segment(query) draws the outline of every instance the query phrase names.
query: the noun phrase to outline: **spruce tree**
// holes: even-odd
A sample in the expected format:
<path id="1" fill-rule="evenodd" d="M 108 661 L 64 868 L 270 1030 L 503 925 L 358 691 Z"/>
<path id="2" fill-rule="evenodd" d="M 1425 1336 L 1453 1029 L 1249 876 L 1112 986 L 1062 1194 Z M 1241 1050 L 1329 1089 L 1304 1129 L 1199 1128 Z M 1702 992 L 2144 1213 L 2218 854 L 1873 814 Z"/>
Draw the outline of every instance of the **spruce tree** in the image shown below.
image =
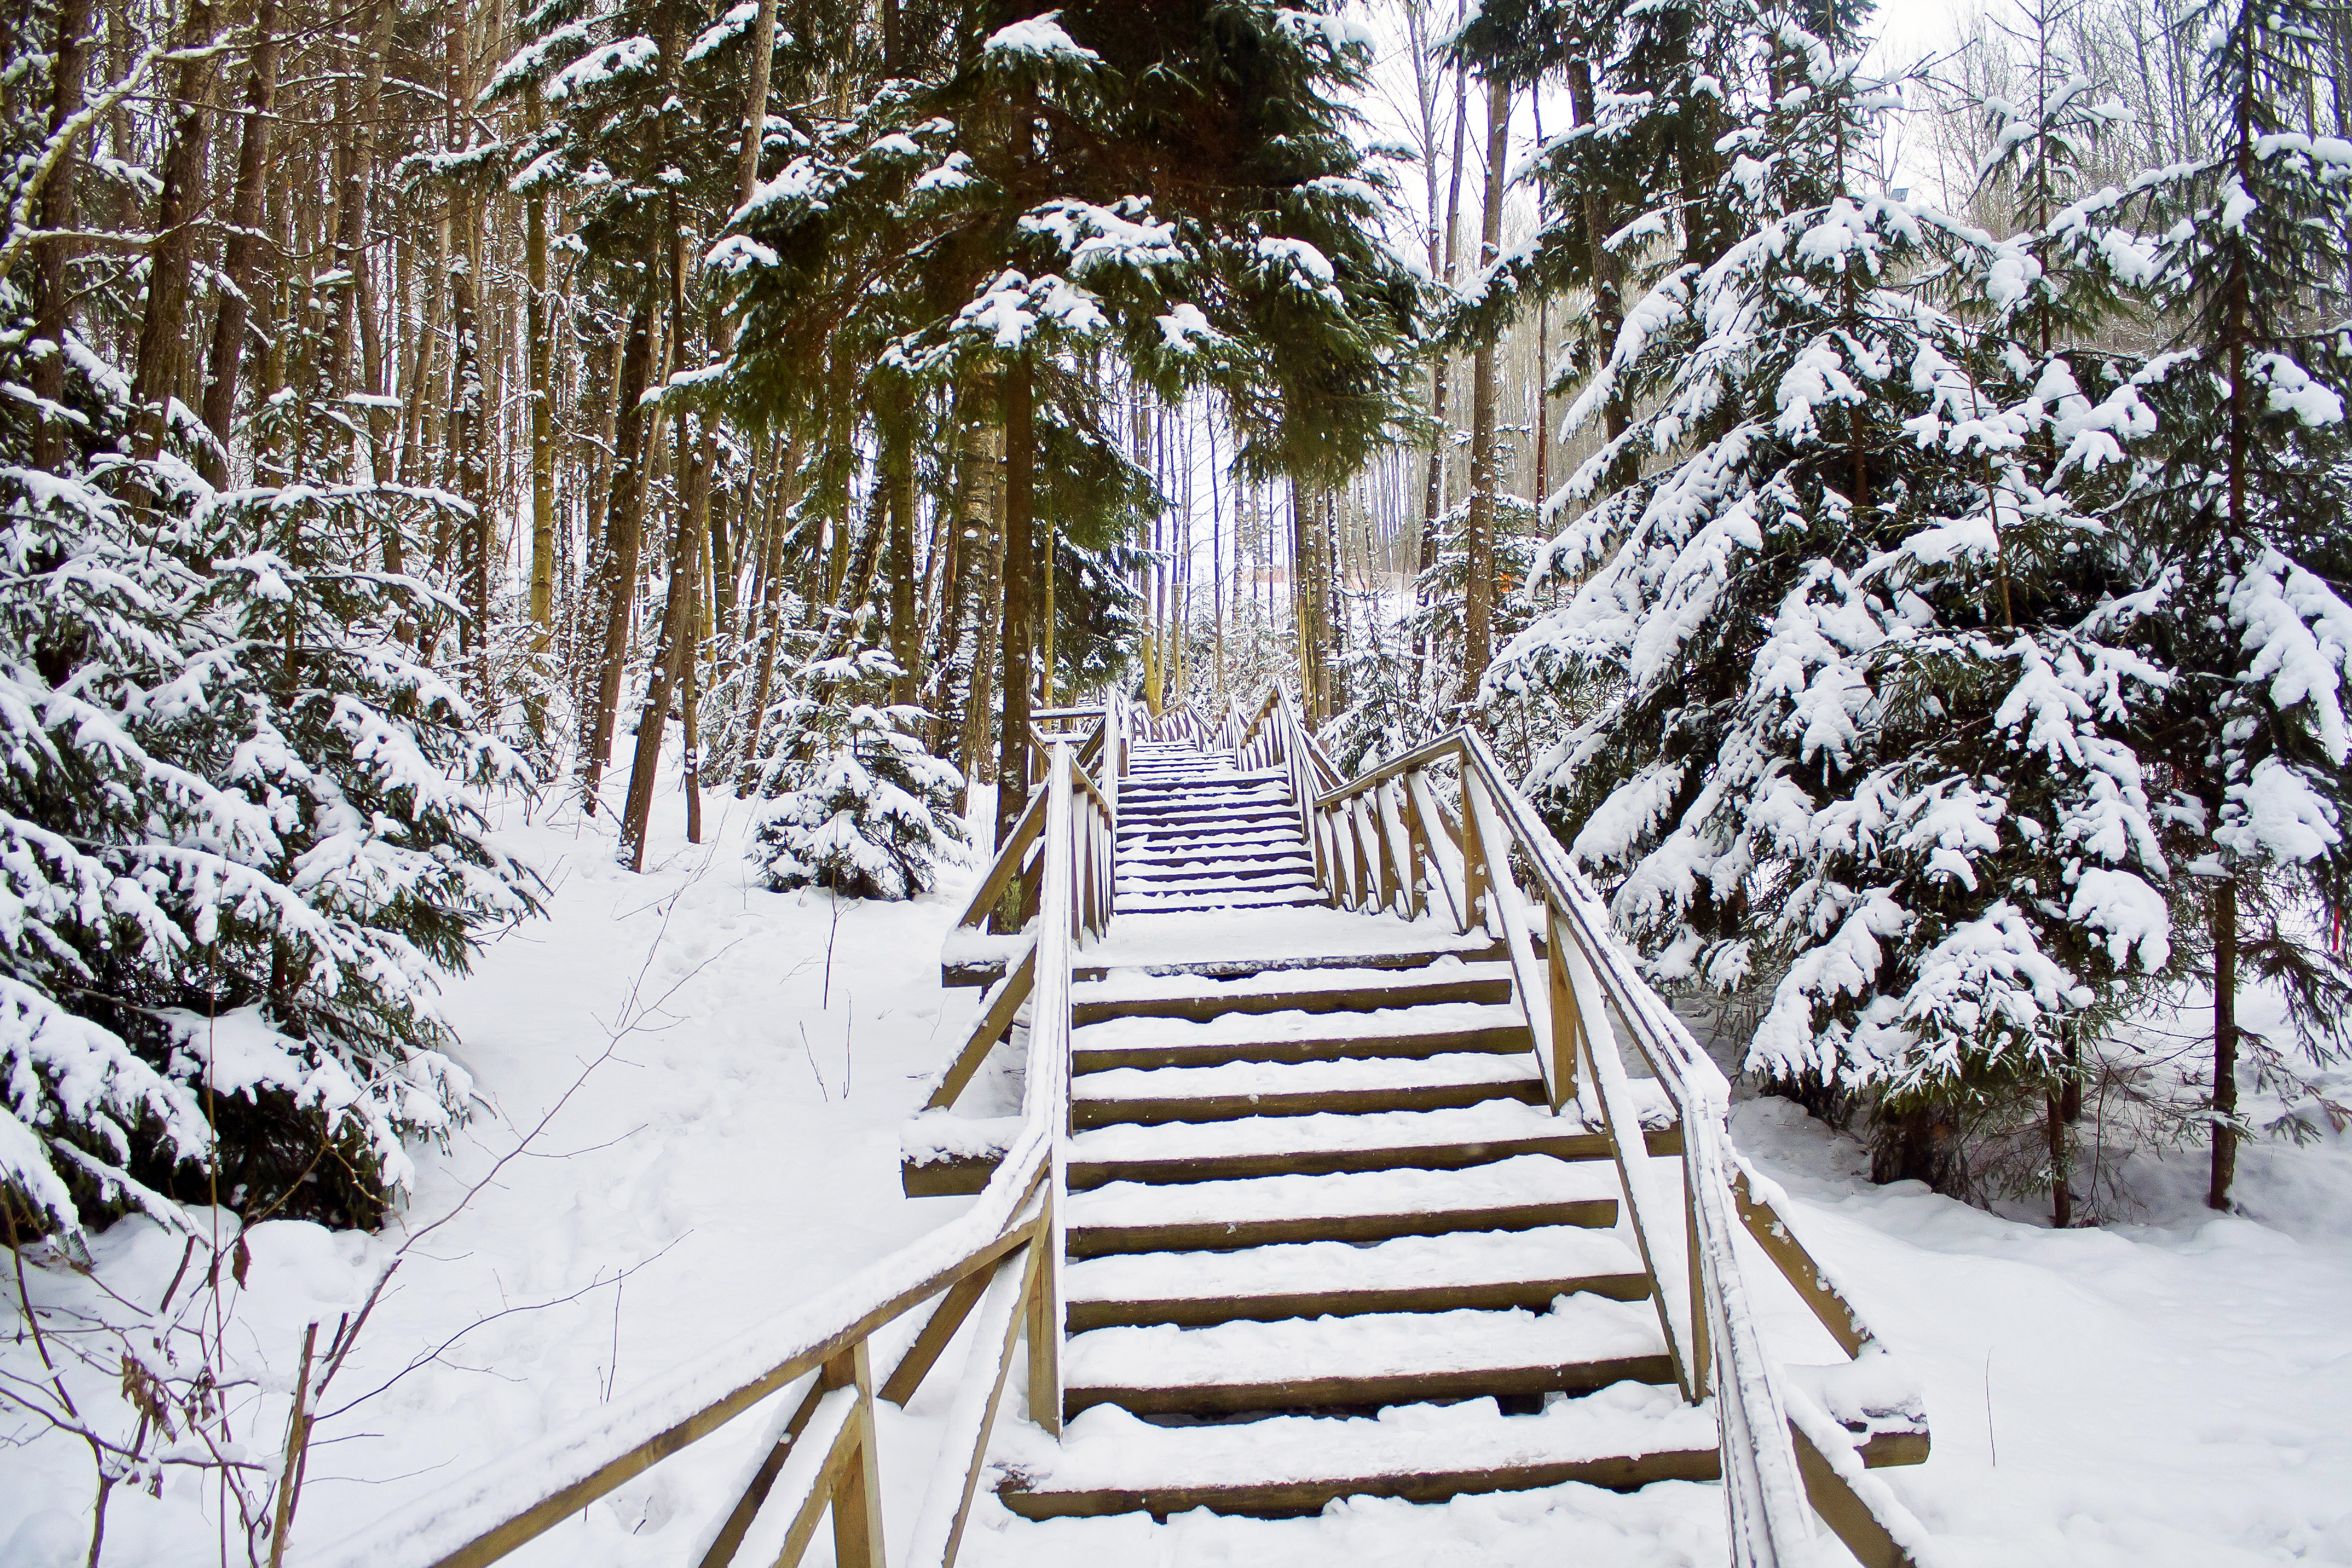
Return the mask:
<path id="1" fill-rule="evenodd" d="M 2352 340 L 2340 315 L 2341 238 L 2352 223 L 2352 146 L 2299 130 L 2316 86 L 2329 13 L 2300 0 L 2209 0 L 2189 20 L 2206 45 L 2200 71 L 2208 156 L 2143 178 L 2156 230 L 2149 290 L 2176 335 L 2137 377 L 2156 416 L 2140 480 L 2122 514 L 2144 590 L 2131 604 L 2130 631 L 2175 677 L 2143 731 L 2174 784 L 2162 817 L 2174 858 L 2194 879 L 2206 924 L 2213 1015 L 2210 1205 L 2229 1206 L 2238 1140 L 2252 1129 L 2238 1107 L 2241 1073 L 2267 1088 L 2291 1078 L 2289 1061 L 2237 1025 L 2237 994 L 2250 973 L 2282 984 L 2305 1048 L 2340 1055 L 2352 982 L 2313 933 L 2339 918 L 2352 887 L 2352 735 L 2345 718 L 2352 619 L 2341 585 L 2352 580 L 2352 538 L 2344 526 L 2352 481 L 2345 409 L 2352 389 Z"/>
<path id="2" fill-rule="evenodd" d="M 1554 568 L 1587 573 L 1570 605 L 1515 640 L 1489 681 L 1584 683 L 1608 692 L 1598 712 L 1539 757 L 1531 779 L 1662 980 L 1733 987 L 1760 977 L 1773 988 L 1747 1064 L 1818 1103 L 1867 1097 L 1877 1131 L 1879 1175 L 1959 1181 L 1948 1124 L 1990 1096 L 2061 1082 L 2070 1043 L 2101 1026 L 2169 955 L 2159 853 L 2144 769 L 2117 733 L 2158 671 L 2083 627 L 2106 600 L 2097 525 L 2058 481 L 2105 461 L 2119 411 L 2016 344 L 2013 319 L 2031 258 L 1867 182 L 1860 155 L 1896 89 L 1863 76 L 1850 16 L 1813 16 L 1820 32 L 1770 6 L 1709 14 L 1730 36 L 1685 40 L 1698 55 L 1740 61 L 1723 96 L 1731 128 L 1703 157 L 1723 161 L 1685 241 L 1721 251 L 1676 260 L 1641 302 L 1570 417 L 1595 418 L 1615 400 L 1643 410 L 1570 480 L 1597 502 L 1548 547 Z M 2061 461 L 2038 472 L 2026 458 L 2038 438 L 2060 434 Z M 1630 457 L 1647 451 L 1672 460 L 1625 482 Z"/>

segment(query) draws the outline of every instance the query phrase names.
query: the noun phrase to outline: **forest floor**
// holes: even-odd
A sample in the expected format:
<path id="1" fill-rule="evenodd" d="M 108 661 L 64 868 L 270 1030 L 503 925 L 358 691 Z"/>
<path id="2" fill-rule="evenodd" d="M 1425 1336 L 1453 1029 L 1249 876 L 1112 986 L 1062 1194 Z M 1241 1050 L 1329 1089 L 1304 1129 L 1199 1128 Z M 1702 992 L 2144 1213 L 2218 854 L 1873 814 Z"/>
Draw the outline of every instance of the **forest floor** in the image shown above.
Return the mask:
<path id="1" fill-rule="evenodd" d="M 719 794 L 704 846 L 686 845 L 675 793 L 662 796 L 646 875 L 614 866 L 610 819 L 513 806 L 500 834 L 549 883 L 549 918 L 502 934 L 445 1000 L 487 1110 L 444 1151 L 421 1152 L 417 1191 L 381 1237 L 278 1220 L 254 1227 L 245 1286 L 224 1286 L 232 1369 L 287 1387 L 307 1324 L 351 1310 L 408 1234 L 451 1216 L 408 1252 L 325 1406 L 289 1562 L 618 1397 L 643 1380 L 818 1292 L 961 1211 L 967 1199 L 907 1200 L 898 1185 L 898 1130 L 970 1017 L 978 993 L 940 989 L 937 954 L 969 880 L 898 907 L 761 890 L 742 858 L 751 809 Z M 1789 1189 L 1805 1239 L 1846 1279 L 1867 1319 L 1924 1371 L 1936 1451 L 1924 1467 L 1884 1473 L 1958 1565 L 2193 1566 L 2352 1560 L 2352 1141 L 2250 1149 L 2241 1175 L 2245 1214 L 2218 1217 L 2198 1207 L 2194 1156 L 2139 1163 L 2139 1223 L 2064 1232 L 1865 1178 L 1861 1149 L 1782 1101 L 1747 1100 L 1734 1121 L 1740 1147 Z M 1624 1499 L 1578 1486 L 1427 1509 L 1366 1501 L 1279 1523 L 1189 1517 L 1024 1527 L 983 1495 L 965 1552 L 970 1563 L 1558 1563 L 1568 1540 L 1580 1564 L 1717 1563 L 1723 1532 L 1712 1489 L 1675 1485 Z M 738 1484 L 762 1422 L 755 1415 L 584 1510 L 511 1561 L 577 1568 L 678 1563 Z M 1 1405 L 0 1565 L 61 1568 L 85 1554 L 92 1475 L 87 1451 Z M 246 1560 L 235 1525 L 223 1537 L 215 1486 L 175 1470 L 156 1497 L 119 1490 L 109 1509 L 106 1562 L 170 1568 Z M 885 1528 L 903 1541 L 929 1476 L 959 1351 L 905 1412 L 880 1406 Z M 182 1248 L 147 1220 L 127 1220 L 94 1241 L 98 1279 L 131 1301 L 160 1297 Z M 94 1310 L 93 1282 L 52 1266 L 28 1272 L 37 1303 Z M 1802 1308 L 1771 1291 L 1769 1330 L 1795 1360 L 1822 1359 Z M 241 1436 L 264 1458 L 282 1441 L 285 1398 L 264 1394 Z M 0 1368 L 23 1373 L 27 1346 L 8 1324 Z M 74 1385 L 88 1403 L 110 1397 L 95 1374 Z"/>

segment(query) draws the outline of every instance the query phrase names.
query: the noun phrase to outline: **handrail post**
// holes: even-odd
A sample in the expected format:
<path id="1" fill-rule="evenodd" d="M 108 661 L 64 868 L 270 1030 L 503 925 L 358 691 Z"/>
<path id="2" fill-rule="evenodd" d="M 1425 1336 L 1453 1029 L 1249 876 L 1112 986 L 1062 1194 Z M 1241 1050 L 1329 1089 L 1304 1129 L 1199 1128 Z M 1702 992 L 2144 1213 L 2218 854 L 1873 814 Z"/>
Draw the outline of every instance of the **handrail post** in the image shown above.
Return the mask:
<path id="1" fill-rule="evenodd" d="M 853 1419 L 855 1453 L 842 1468 L 830 1494 L 836 1563 L 840 1568 L 886 1568 L 872 1378 L 867 1342 L 861 1338 L 853 1346 L 824 1363 L 819 1384 L 826 1389 L 855 1388 L 857 1405 Z"/>
<path id="2" fill-rule="evenodd" d="M 1060 1433 L 1063 1409 L 1061 1334 L 1066 1317 L 1062 1302 L 1066 1146 L 1070 1135 L 1068 1090 L 1071 952 L 1076 920 L 1073 869 L 1074 763 L 1067 741 L 1056 741 L 1050 751 L 1041 862 L 1036 973 L 1032 994 L 1030 1093 L 1046 1095 L 1051 1139 L 1039 1235 L 1039 1270 L 1028 1313 L 1030 1417 L 1051 1433 Z"/>

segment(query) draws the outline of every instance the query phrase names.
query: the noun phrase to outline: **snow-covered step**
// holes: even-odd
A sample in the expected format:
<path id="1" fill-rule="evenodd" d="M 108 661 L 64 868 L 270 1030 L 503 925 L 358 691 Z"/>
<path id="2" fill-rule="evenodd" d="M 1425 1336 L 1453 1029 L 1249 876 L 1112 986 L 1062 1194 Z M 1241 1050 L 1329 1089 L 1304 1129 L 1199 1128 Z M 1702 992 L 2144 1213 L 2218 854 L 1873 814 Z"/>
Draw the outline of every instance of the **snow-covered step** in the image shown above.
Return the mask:
<path id="1" fill-rule="evenodd" d="M 1200 1020 L 1160 1014 L 1127 1015 L 1114 1004 L 1107 1004 L 1074 1032 L 1073 1046 L 1082 1056 L 1081 1072 L 1117 1067 L 1207 1067 L 1228 1062 L 1307 1062 L 1371 1057 L 1421 1058 L 1464 1053 L 1526 1052 L 1531 1041 L 1523 1015 L 1515 1004 L 1453 1000 L 1366 1011 L 1340 1011 L 1346 997 L 1309 998 L 1317 1006 L 1262 1014 L 1241 1005 Z"/>
<path id="2" fill-rule="evenodd" d="M 1234 1321 L 1199 1329 L 1168 1325 L 1101 1329 L 1072 1335 L 1062 1352 L 1068 1413 L 1106 1402 L 1147 1414 L 1203 1414 L 1383 1405 L 1447 1399 L 1530 1396 L 1601 1388 L 1619 1382 L 1667 1383 L 1675 1378 L 1655 1311 L 1645 1300 L 1625 1301 L 1582 1293 L 1562 1295 L 1545 1311 L 1466 1310 L 1260 1321 Z"/>
<path id="3" fill-rule="evenodd" d="M 1202 898 L 1297 892 L 1311 894 L 1318 902 L 1322 897 L 1310 874 L 1294 870 L 1259 878 L 1222 876 L 1169 879 L 1117 879 L 1116 890 L 1120 899 L 1176 897 Z"/>
<path id="4" fill-rule="evenodd" d="M 1462 1170 L 1531 1154 L 1566 1161 L 1605 1161 L 1611 1156 L 1598 1118 L 1588 1123 L 1572 1101 L 1556 1117 L 1540 1107 L 1512 1100 L 1495 1100 L 1463 1108 L 1377 1114 L 1257 1117 L 1212 1122 L 1112 1125 L 1078 1133 L 1072 1141 L 1067 1179 L 1073 1191 L 1121 1183 L 1175 1184 L 1245 1180 L 1272 1175 L 1325 1175 L 1394 1170 Z M 1646 1132 L 1649 1152 L 1656 1156 L 1679 1153 L 1679 1131 L 1664 1117 Z"/>
<path id="5" fill-rule="evenodd" d="M 1277 971 L 1233 979 L 1190 975 L 1164 976 L 1129 971 L 1116 971 L 1100 981 L 1073 986 L 1074 1023 L 1083 1026 L 1111 1017 L 1167 1017 L 1200 1020 L 1241 1014 L 1368 1012 L 1446 1003 L 1507 1004 L 1512 996 L 1513 971 L 1507 963 L 1463 963 L 1448 962 L 1399 973 L 1370 968 L 1329 968 L 1303 973 Z"/>
<path id="6" fill-rule="evenodd" d="M 1145 1511 L 1161 1519 L 1198 1508 L 1272 1517 L 1315 1514 L 1337 1499 L 1364 1495 L 1436 1503 L 1460 1494 L 1528 1489 L 1577 1481 L 1621 1489 L 1665 1479 L 1706 1480 L 1720 1474 L 1713 1404 L 1688 1405 L 1672 1389 L 1628 1381 L 1580 1398 L 1554 1402 L 1539 1415 L 1503 1415 L 1495 1400 L 1385 1408 L 1375 1416 L 1332 1418 L 1287 1415 L 1250 1422 L 1171 1426 L 1150 1423 L 1113 1405 L 1097 1405 L 1069 1422 L 1058 1440 L 1032 1425 L 1007 1425 L 992 1456 L 1011 1479 L 997 1493 L 1009 1510 L 1034 1521 Z"/>
<path id="7" fill-rule="evenodd" d="M 1208 877 L 1243 877 L 1270 875 L 1312 874 L 1312 859 L 1302 848 L 1278 847 L 1202 849 L 1189 848 L 1171 853 L 1138 853 L 1121 858 L 1118 866 L 1118 880 L 1145 882 L 1182 880 Z"/>
<path id="8" fill-rule="evenodd" d="M 1613 1167 L 1596 1162 L 1568 1163 L 1538 1155 L 1521 1155 L 1481 1166 L 1442 1170 L 1399 1169 L 1324 1175 L 1296 1174 L 1175 1184 L 1119 1182 L 1069 1194 L 1067 1226 L 1069 1256 L 1081 1258 L 1121 1252 L 1208 1250 L 1323 1240 L 1365 1242 L 1465 1231 L 1524 1231 L 1556 1226 L 1606 1227 L 1616 1223 L 1617 1188 Z"/>
<path id="9" fill-rule="evenodd" d="M 1513 1053 L 1454 1052 L 1423 1057 L 1357 1057 L 1300 1061 L 1232 1060 L 1202 1067 L 1113 1068 L 1073 1079 L 1071 1112 L 1074 1130 L 1123 1122 L 1205 1121 L 1258 1116 L 1440 1109 L 1506 1098 L 1543 1104 L 1548 1094 L 1533 1058 Z"/>
<path id="10" fill-rule="evenodd" d="M 1159 913 L 1231 909 L 1251 909 L 1310 906 L 1328 901 L 1320 889 L 1310 886 L 1303 889 L 1247 891 L 1160 894 L 1121 890 L 1118 895 L 1115 907 L 1118 912 Z"/>
<path id="11" fill-rule="evenodd" d="M 1552 1226 L 1527 1232 L 1477 1232 L 1397 1238 L 1365 1246 L 1331 1241 L 1269 1246 L 1228 1252 L 1173 1252 L 1114 1255 L 1072 1263 L 1064 1279 L 1070 1331 L 1167 1324 L 1197 1327 L 1239 1320 L 1260 1321 L 1471 1309 L 1543 1310 L 1560 1295 L 1588 1292 L 1627 1301 L 1647 1299 L 1650 1285 L 1636 1256 L 1612 1232 Z"/>

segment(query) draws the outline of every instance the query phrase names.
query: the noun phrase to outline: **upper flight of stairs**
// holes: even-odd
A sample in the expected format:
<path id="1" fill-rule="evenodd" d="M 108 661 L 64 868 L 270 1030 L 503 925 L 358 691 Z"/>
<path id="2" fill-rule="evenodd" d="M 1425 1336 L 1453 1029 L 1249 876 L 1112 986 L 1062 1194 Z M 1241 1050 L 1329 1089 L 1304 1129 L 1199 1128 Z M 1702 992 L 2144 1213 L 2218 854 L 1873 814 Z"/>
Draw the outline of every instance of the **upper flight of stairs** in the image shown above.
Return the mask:
<path id="1" fill-rule="evenodd" d="M 1315 884 L 1311 855 L 1284 774 L 1236 771 L 1230 753 L 1206 753 L 1182 743 L 1141 742 L 1133 747 L 1128 776 L 1120 782 L 1115 909 L 1119 913 L 1172 912 L 1217 908 L 1274 908 L 1325 902 Z"/>

